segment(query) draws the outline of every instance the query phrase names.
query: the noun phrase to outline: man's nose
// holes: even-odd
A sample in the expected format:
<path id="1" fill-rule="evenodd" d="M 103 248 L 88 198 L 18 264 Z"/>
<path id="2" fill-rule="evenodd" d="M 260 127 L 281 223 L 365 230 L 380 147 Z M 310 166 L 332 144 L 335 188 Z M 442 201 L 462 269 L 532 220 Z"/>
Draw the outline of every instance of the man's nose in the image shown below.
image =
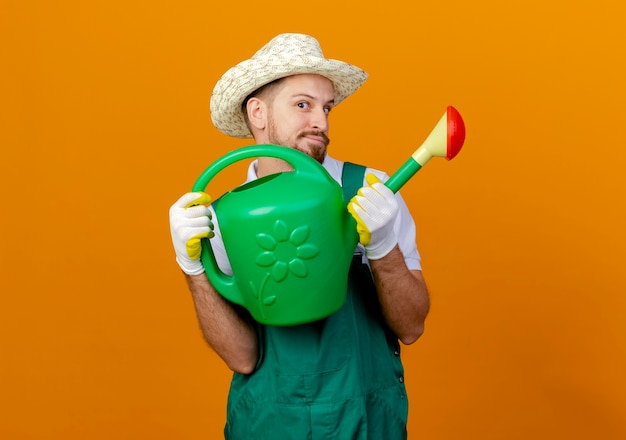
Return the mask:
<path id="1" fill-rule="evenodd" d="M 328 128 L 328 114 L 324 108 L 317 108 L 312 112 L 311 121 L 311 127 L 325 132 Z"/>

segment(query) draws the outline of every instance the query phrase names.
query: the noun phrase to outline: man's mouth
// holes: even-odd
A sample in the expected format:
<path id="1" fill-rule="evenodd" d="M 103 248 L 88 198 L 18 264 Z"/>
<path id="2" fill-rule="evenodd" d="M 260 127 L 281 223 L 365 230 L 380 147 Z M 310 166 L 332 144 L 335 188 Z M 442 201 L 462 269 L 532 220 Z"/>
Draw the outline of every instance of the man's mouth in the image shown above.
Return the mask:
<path id="1" fill-rule="evenodd" d="M 322 132 L 317 132 L 313 133 L 309 132 L 310 133 L 304 133 L 300 136 L 308 141 L 323 145 L 325 148 L 329 143 L 330 141 L 326 134 Z"/>

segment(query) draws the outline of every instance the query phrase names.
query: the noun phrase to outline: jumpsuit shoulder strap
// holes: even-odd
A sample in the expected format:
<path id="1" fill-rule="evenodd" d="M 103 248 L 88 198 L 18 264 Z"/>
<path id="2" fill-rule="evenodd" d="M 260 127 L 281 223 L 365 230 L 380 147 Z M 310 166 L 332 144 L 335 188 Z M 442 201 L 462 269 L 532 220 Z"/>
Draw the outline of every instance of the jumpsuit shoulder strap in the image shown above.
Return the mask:
<path id="1" fill-rule="evenodd" d="M 363 185 L 366 167 L 365 166 L 349 162 L 344 162 L 342 172 L 342 187 L 344 200 L 347 204 L 351 199 Z"/>

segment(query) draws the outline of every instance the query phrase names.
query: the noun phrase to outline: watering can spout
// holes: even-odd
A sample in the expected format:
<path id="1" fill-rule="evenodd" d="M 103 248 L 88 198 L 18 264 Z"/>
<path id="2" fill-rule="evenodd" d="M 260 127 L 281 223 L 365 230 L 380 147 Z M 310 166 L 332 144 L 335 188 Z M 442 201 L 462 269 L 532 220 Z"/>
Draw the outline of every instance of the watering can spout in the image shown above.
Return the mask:
<path id="1" fill-rule="evenodd" d="M 412 156 L 413 159 L 422 166 L 433 157 L 444 157 L 448 160 L 453 159 L 459 152 L 464 141 L 465 134 L 465 130 L 463 122 L 458 112 L 454 108 L 450 106 L 426 139 L 420 147 L 416 150 Z"/>
<path id="2" fill-rule="evenodd" d="M 446 111 L 430 134 L 422 144 L 402 166 L 402 167 L 395 172 L 386 183 L 389 188 L 396 192 L 418 171 L 433 157 L 444 157 L 448 160 L 453 159 L 458 154 L 462 147 L 465 139 L 465 125 L 458 111 L 453 106 L 448 106 Z"/>

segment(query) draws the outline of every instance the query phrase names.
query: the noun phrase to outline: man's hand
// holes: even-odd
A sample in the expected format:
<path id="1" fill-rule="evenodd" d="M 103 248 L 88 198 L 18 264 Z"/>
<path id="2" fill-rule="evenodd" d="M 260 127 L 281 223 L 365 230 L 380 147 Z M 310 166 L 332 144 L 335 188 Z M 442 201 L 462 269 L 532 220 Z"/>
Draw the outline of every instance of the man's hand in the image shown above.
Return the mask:
<path id="1" fill-rule="evenodd" d="M 178 264 L 187 275 L 197 275 L 205 272 L 200 260 L 201 252 L 201 238 L 210 238 L 214 236 L 210 212 L 208 206 L 211 202 L 210 196 L 202 191 L 184 194 L 170 209 L 169 213 L 171 234 Z"/>
<path id="2" fill-rule="evenodd" d="M 357 231 L 361 242 L 365 247 L 368 259 L 376 260 L 384 257 L 395 247 L 398 241 L 393 228 L 398 211 L 398 203 L 393 192 L 382 183 L 375 175 L 370 173 L 365 177 L 368 185 L 361 188 L 348 205 L 348 209 L 357 222 Z"/>

